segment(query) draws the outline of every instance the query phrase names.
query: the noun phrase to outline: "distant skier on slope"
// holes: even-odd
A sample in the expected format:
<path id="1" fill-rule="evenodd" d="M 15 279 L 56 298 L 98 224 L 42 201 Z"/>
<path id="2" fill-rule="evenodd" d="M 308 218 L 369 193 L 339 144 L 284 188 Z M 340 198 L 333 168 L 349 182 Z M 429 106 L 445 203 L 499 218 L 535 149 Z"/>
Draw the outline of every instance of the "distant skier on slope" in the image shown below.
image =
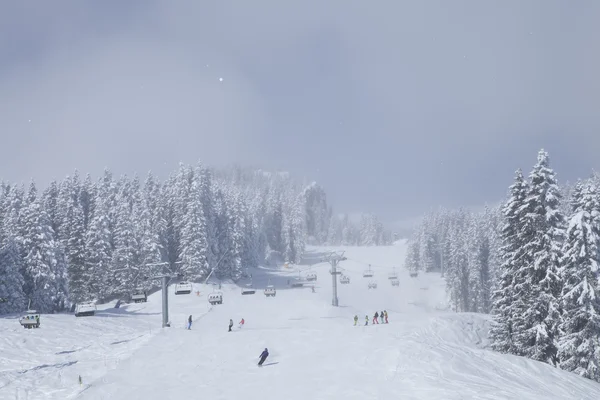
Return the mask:
<path id="1" fill-rule="evenodd" d="M 264 362 L 269 355 L 268 349 L 266 347 L 264 350 L 259 357 L 260 357 L 260 359 L 258 363 L 259 366 L 262 366 Z"/>
<path id="2" fill-rule="evenodd" d="M 378 319 L 379 315 L 377 311 L 376 311 L 375 315 L 374 313 L 373 324 L 379 324 Z"/>
<path id="3" fill-rule="evenodd" d="M 367 314 L 365 317 L 365 326 L 367 326 L 369 322 L 369 317 Z"/>
<path id="4" fill-rule="evenodd" d="M 233 321 L 231 318 L 229 324 L 229 330 L 227 331 L 231 332 L 232 330 L 233 325 Z"/>
<path id="5" fill-rule="evenodd" d="M 240 330 L 243 326 L 245 322 L 244 318 L 243 317 L 239 323 L 239 328 Z"/>
<path id="6" fill-rule="evenodd" d="M 382 325 L 384 322 L 384 314 L 383 310 L 380 314 L 380 318 Z"/>
<path id="7" fill-rule="evenodd" d="M 388 321 L 388 314 L 386 310 L 384 310 L 385 322 L 387 325 Z"/>
<path id="8" fill-rule="evenodd" d="M 188 325 L 187 329 L 190 330 L 191 330 L 192 320 L 192 315 L 190 315 L 188 319 Z"/>
<path id="9" fill-rule="evenodd" d="M 356 314 L 354 317 L 354 326 L 356 326 L 358 321 L 358 317 Z"/>

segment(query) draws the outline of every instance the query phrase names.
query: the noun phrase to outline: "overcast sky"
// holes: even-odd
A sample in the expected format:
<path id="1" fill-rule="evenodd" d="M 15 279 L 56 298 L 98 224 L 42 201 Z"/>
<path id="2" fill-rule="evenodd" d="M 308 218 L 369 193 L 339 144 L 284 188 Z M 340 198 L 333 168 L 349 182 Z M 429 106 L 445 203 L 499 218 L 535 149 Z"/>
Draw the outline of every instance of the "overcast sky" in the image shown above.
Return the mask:
<path id="1" fill-rule="evenodd" d="M 434 206 L 480 205 L 503 198 L 518 166 L 529 172 L 541 147 L 547 150 L 561 182 L 588 175 L 593 168 L 600 169 L 600 1 L 437 1 L 273 0 L 115 1 L 2 2 L 0 15 L 0 177 L 13 182 L 61 179 L 75 169 L 97 176 L 106 165 L 117 174 L 152 170 L 162 176 L 175 169 L 179 161 L 195 163 L 198 159 L 215 166 L 233 163 L 285 170 L 317 181 L 325 187 L 331 201 L 340 212 L 374 211 L 389 222 L 409 220 Z"/>

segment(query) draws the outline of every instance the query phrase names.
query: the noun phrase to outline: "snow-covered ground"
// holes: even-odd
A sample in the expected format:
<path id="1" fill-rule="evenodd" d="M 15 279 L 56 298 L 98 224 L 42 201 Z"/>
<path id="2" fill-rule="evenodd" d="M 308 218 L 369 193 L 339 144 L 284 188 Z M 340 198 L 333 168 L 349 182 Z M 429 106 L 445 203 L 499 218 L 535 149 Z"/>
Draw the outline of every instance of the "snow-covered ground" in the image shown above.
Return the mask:
<path id="1" fill-rule="evenodd" d="M 302 273 L 315 272 L 318 276 L 315 294 L 309 289 L 287 289 L 287 280 L 299 275 L 297 270 L 264 268 L 252 271 L 257 294 L 242 296 L 239 286 L 223 285 L 223 304 L 212 307 L 206 302 L 212 286 L 195 284 L 195 294 L 175 296 L 171 287 L 169 301 L 171 328 L 161 329 L 161 292 L 150 296 L 148 303 L 126 305 L 121 308 L 101 307 L 96 317 L 76 318 L 71 315 L 43 315 L 41 329 L 23 330 L 14 317 L 0 319 L 0 399 L 173 399 L 177 398 L 222 399 L 435 399 L 600 399 L 600 385 L 548 365 L 512 356 L 501 355 L 486 349 L 487 317 L 473 314 L 455 314 L 447 309 L 443 282 L 436 273 L 412 278 L 402 269 L 405 247 L 402 242 L 390 247 L 345 248 L 348 259 L 339 264 L 352 281 L 347 285 L 338 284 L 339 308 L 332 307 L 330 265 L 320 262 L 323 251 L 340 249 L 314 248 L 307 258 L 312 265 L 300 266 Z M 388 310 L 389 324 L 372 325 L 373 313 Z M 263 368 L 257 367 L 258 356 L 266 346 L 271 354 Z M 269 282 L 278 288 L 276 297 L 265 297 L 262 291 Z M 388 278 L 394 266 L 399 275 L 400 287 L 393 287 Z M 361 277 L 369 263 L 375 276 L 371 279 Z M 190 313 L 194 319 L 192 330 L 183 329 Z M 230 317 L 235 322 L 234 332 L 229 333 L 227 328 Z M 378 289 L 367 289 L 370 281 L 377 281 Z M 243 316 L 247 323 L 241 330 L 237 324 Z M 359 326 L 353 326 L 353 315 L 359 316 Z M 365 315 L 369 315 L 369 325 L 364 327 Z"/>

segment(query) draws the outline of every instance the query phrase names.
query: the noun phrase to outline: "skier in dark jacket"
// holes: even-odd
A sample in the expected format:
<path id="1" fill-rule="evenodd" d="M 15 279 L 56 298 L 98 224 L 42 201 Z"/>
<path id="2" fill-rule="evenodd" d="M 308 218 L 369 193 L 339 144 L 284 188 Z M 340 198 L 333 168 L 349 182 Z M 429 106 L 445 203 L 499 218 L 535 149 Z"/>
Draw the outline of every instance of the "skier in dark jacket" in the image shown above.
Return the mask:
<path id="1" fill-rule="evenodd" d="M 373 324 L 379 324 L 378 319 L 379 315 L 377 311 L 374 315 L 373 322 Z"/>
<path id="2" fill-rule="evenodd" d="M 192 320 L 192 315 L 190 315 L 188 319 L 188 328 L 186 329 L 191 330 Z"/>
<path id="3" fill-rule="evenodd" d="M 229 332 L 233 331 L 232 330 L 233 325 L 233 321 L 234 320 L 230 319 L 229 328 Z"/>
<path id="4" fill-rule="evenodd" d="M 259 366 L 263 366 L 262 365 L 268 356 L 269 355 L 268 350 L 266 347 L 264 350 L 259 357 L 260 357 L 260 359 L 258 363 Z"/>

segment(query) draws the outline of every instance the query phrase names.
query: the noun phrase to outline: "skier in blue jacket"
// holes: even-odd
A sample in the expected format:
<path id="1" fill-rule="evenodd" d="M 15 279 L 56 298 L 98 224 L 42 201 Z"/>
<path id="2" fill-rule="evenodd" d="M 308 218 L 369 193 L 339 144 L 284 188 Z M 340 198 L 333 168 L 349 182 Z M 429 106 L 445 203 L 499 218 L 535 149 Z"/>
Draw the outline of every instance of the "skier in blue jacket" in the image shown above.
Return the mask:
<path id="1" fill-rule="evenodd" d="M 266 347 L 263 352 L 262 352 L 260 356 L 260 360 L 258 364 L 259 366 L 263 366 L 262 365 L 268 356 L 269 355 L 268 350 Z"/>

